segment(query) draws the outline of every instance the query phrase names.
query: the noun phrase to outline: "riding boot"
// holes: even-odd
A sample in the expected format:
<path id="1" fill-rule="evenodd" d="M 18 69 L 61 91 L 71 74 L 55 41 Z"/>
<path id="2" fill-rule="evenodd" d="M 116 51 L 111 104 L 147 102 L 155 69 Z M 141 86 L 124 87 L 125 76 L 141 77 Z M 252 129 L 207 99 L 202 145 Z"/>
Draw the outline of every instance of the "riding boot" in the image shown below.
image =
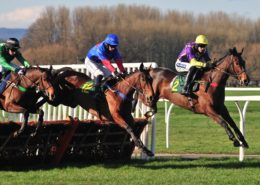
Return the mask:
<path id="1" fill-rule="evenodd" d="M 196 73 L 197 69 L 195 66 L 192 66 L 189 70 L 185 79 L 185 83 L 182 91 L 181 94 L 186 96 L 190 96 L 191 94 L 192 84 L 194 80 L 194 74 Z"/>
<path id="2" fill-rule="evenodd" d="M 95 85 L 94 83 L 95 89 L 94 93 L 95 93 L 94 97 L 97 99 L 101 98 L 102 96 L 101 86 L 101 82 L 103 78 L 103 75 L 98 75 L 95 79 L 95 83 L 94 81 Z"/>

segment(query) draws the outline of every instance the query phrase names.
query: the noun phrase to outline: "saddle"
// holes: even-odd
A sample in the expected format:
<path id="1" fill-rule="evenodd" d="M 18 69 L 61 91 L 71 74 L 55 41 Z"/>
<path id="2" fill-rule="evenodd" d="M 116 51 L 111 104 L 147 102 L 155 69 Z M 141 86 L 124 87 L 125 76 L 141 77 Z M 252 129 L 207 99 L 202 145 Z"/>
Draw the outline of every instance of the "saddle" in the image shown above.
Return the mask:
<path id="1" fill-rule="evenodd" d="M 100 86 L 100 88 L 101 92 L 105 92 L 108 89 L 114 86 L 118 81 L 117 79 L 110 77 L 103 79 Z M 95 86 L 94 81 L 91 80 L 86 82 L 82 85 L 81 84 L 80 90 L 81 88 L 82 92 L 87 93 L 91 92 L 94 93 L 95 91 Z"/>
<path id="2" fill-rule="evenodd" d="M 171 91 L 174 93 L 181 93 L 184 87 L 186 77 L 187 73 L 183 73 L 178 75 L 172 80 L 171 85 Z M 197 92 L 199 89 L 200 82 L 198 80 L 200 79 L 196 79 L 190 84 L 192 87 L 192 92 Z"/>

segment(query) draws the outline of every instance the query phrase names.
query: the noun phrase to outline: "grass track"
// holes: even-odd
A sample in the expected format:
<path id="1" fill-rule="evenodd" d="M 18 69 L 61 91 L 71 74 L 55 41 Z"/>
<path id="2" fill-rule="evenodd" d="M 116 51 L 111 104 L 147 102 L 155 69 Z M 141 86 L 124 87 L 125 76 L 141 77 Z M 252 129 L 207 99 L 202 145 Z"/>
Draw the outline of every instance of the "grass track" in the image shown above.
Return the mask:
<path id="1" fill-rule="evenodd" d="M 199 184 L 204 185 L 208 184 L 213 185 L 242 185 L 246 184 L 255 185 L 259 185 L 260 160 L 254 159 L 248 159 L 242 163 L 239 163 L 236 158 L 220 159 L 204 159 L 186 160 L 178 158 L 172 159 L 158 159 L 149 161 L 145 161 L 136 159 L 126 163 L 119 162 L 96 164 L 70 164 L 48 169 L 37 167 L 20 170 L 12 171 L 5 170 L 0 172 L 1 185 L 9 185 L 17 184 L 22 185 L 24 184 L 29 185 L 34 184 L 47 185 L 71 185 L 75 184 L 80 185 L 132 185 L 150 185 L 158 184 L 195 185 Z"/>
<path id="2" fill-rule="evenodd" d="M 250 159 L 246 158 L 244 162 L 239 162 L 237 158 L 231 158 L 209 159 L 204 158 L 191 160 L 176 158 L 165 159 L 156 158 L 155 160 L 145 161 L 138 159 L 134 159 L 128 162 L 113 162 L 91 163 L 80 164 L 76 163 L 64 164 L 55 167 L 41 166 L 29 166 L 21 168 L 17 167 L 0 167 L 0 185 L 24 185 L 22 184 L 31 185 L 71 185 L 75 184 L 84 185 L 152 185 L 163 185 L 161 184 L 178 185 L 243 185 L 247 184 L 252 185 L 259 185 L 260 163 L 260 159 Z M 201 115 L 197 115 L 185 110 L 176 107 L 171 115 L 170 136 L 170 147 L 165 149 L 165 126 L 164 119 L 163 104 L 159 103 L 159 112 L 157 116 L 156 135 L 156 151 L 166 153 L 201 153 L 238 154 L 238 149 L 232 146 L 232 142 L 228 140 L 227 135 L 221 127 L 206 117 Z M 248 107 L 246 119 L 246 137 L 250 147 L 245 154 L 251 154 L 260 155 L 260 102 L 251 102 Z M 232 102 L 227 102 L 226 104 L 234 120 L 238 123 L 239 117 L 235 104 Z M 252 93 L 243 94 L 241 95 L 248 95 Z"/>

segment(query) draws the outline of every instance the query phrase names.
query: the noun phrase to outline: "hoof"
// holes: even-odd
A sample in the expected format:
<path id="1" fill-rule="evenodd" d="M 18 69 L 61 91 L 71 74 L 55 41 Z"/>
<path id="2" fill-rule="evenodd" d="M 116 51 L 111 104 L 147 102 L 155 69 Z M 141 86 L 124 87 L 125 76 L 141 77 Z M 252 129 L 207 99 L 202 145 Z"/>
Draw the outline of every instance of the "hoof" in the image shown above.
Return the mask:
<path id="1" fill-rule="evenodd" d="M 233 146 L 236 147 L 240 147 L 241 146 L 239 142 L 240 141 L 235 140 L 233 143 Z"/>
<path id="2" fill-rule="evenodd" d="M 144 149 L 143 147 L 143 151 L 147 156 L 152 157 L 154 156 L 154 153 L 149 150 L 145 147 Z"/>
<path id="3" fill-rule="evenodd" d="M 37 133 L 38 132 L 33 132 L 35 133 L 31 133 L 30 136 L 31 137 L 35 137 Z"/>
<path id="4" fill-rule="evenodd" d="M 240 145 L 244 148 L 249 148 L 249 144 L 248 146 L 247 142 L 244 142 Z"/>

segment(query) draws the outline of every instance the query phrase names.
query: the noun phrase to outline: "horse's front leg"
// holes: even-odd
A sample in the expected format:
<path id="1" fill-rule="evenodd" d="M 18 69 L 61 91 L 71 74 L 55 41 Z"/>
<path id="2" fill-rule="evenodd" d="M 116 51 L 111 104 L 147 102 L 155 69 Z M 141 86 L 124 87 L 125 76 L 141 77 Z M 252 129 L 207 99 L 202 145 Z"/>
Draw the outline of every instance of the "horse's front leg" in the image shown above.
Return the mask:
<path id="1" fill-rule="evenodd" d="M 221 115 L 233 129 L 237 137 L 241 142 L 242 143 L 241 146 L 247 148 L 249 147 L 248 144 L 245 139 L 243 135 L 232 118 L 229 113 L 226 107 L 227 106 L 224 106 L 222 111 L 221 114 Z"/>
<path id="2" fill-rule="evenodd" d="M 7 112 L 18 113 L 23 113 L 23 121 L 21 126 L 19 130 L 14 132 L 12 135 L 12 137 L 16 137 L 21 134 L 28 122 L 29 114 L 28 110 L 27 110 L 21 106 L 15 103 L 11 102 L 5 102 L 4 107 Z"/>
<path id="3" fill-rule="evenodd" d="M 208 106 L 206 109 L 206 113 L 205 114 L 211 118 L 220 125 L 224 128 L 230 140 L 233 141 L 233 145 L 236 147 L 240 146 L 240 144 L 238 140 L 236 138 L 231 129 L 230 129 L 228 124 L 226 120 L 219 114 L 214 110 L 212 106 Z"/>
<path id="4" fill-rule="evenodd" d="M 31 137 L 34 137 L 37 133 L 39 129 L 42 125 L 43 123 L 44 111 L 41 109 L 39 109 L 38 112 L 39 115 L 37 124 L 36 125 L 35 131 L 32 133 L 31 132 Z"/>
<path id="5" fill-rule="evenodd" d="M 144 146 L 143 142 L 137 137 L 136 136 L 133 131 L 133 130 L 122 117 L 119 113 L 120 112 L 114 111 L 116 112 L 111 112 L 111 113 L 113 116 L 113 118 L 116 124 L 118 124 L 118 125 L 126 130 L 133 140 L 135 144 L 135 146 L 136 146 L 141 149 L 145 154 L 146 152 L 146 155 L 151 156 L 151 157 L 155 155 L 149 150 L 148 150 L 146 146 Z M 134 120 L 132 117 L 131 119 Z M 130 120 L 128 121 L 131 122 Z"/>
<path id="6" fill-rule="evenodd" d="M 13 137 L 18 137 L 24 130 L 27 125 L 29 116 L 29 112 L 26 110 L 23 114 L 23 121 L 21 126 L 19 130 L 18 130 L 13 133 Z"/>

